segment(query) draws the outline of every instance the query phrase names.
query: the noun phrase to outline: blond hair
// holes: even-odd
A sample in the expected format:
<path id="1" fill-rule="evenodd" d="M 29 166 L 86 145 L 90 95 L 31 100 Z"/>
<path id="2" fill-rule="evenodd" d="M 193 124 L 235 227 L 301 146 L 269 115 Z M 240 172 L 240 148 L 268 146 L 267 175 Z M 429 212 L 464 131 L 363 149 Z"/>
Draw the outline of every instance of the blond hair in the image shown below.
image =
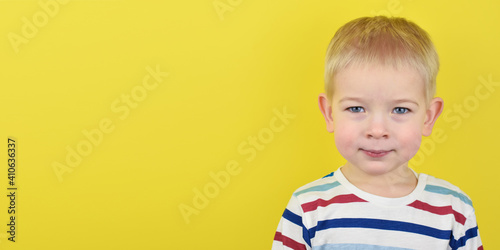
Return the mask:
<path id="1" fill-rule="evenodd" d="M 325 91 L 329 100 L 331 100 L 333 93 L 334 75 L 340 71 L 351 65 L 359 65 L 371 63 L 378 63 L 384 65 L 391 65 L 397 68 L 405 67 L 411 67 L 416 69 L 422 77 L 425 82 L 425 92 L 427 105 L 435 94 L 436 88 L 436 79 L 439 68 L 439 60 L 438 55 L 428 33 L 414 23 L 403 18 L 395 17 L 376 16 L 374 17 L 363 17 L 350 21 L 343 26 L 336 32 L 327 49 L 325 67 Z"/>

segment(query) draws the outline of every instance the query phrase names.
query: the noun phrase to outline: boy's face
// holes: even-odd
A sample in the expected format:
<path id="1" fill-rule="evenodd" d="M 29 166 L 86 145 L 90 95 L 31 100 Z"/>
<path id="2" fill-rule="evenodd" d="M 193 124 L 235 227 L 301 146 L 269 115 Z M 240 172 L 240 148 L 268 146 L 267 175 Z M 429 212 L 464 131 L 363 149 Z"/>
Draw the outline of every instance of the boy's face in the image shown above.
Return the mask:
<path id="1" fill-rule="evenodd" d="M 426 103 L 424 81 L 416 70 L 408 68 L 397 70 L 393 67 L 374 65 L 370 65 L 350 67 L 339 72 L 335 78 L 334 94 L 330 103 L 324 94 L 320 95 L 320 107 L 327 122 L 327 129 L 335 134 L 335 143 L 340 154 L 348 161 L 347 166 L 352 166 L 368 175 L 377 175 L 390 173 L 403 166 L 407 166 L 408 161 L 416 154 L 420 146 L 422 135 L 429 136 L 434 123 L 441 112 L 443 103 L 441 98 L 434 98 L 427 107 Z"/>

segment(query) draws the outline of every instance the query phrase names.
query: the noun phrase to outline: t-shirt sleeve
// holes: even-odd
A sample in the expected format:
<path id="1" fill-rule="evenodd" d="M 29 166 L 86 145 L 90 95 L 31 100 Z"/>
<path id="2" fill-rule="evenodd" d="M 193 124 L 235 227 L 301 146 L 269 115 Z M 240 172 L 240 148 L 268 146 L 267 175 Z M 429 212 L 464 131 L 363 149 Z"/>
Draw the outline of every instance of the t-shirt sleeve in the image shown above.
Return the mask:
<path id="1" fill-rule="evenodd" d="M 272 250 L 287 250 L 291 249 L 298 250 L 311 250 L 311 245 L 307 228 L 305 226 L 303 215 L 303 211 L 298 200 L 296 196 L 292 196 L 280 220 L 277 230 L 275 234 L 273 243 Z"/>
<path id="2" fill-rule="evenodd" d="M 450 244 L 451 249 L 464 250 L 483 250 L 483 248 L 477 224 L 476 217 L 473 211 L 466 219 L 463 228 L 458 235 L 455 235 Z"/>

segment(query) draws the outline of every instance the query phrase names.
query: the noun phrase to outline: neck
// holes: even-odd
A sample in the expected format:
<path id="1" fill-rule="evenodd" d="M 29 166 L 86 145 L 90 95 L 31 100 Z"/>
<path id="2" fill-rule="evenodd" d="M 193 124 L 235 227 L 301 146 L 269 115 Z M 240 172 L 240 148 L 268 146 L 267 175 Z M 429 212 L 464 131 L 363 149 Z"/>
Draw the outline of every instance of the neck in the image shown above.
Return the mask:
<path id="1" fill-rule="evenodd" d="M 403 197 L 410 194 L 414 190 L 417 185 L 418 180 L 414 173 L 407 165 L 401 166 L 390 172 L 373 174 L 365 172 L 360 168 L 347 163 L 346 165 L 341 168 L 342 173 L 351 184 L 362 190 L 371 194 L 389 198 L 396 198 Z"/>

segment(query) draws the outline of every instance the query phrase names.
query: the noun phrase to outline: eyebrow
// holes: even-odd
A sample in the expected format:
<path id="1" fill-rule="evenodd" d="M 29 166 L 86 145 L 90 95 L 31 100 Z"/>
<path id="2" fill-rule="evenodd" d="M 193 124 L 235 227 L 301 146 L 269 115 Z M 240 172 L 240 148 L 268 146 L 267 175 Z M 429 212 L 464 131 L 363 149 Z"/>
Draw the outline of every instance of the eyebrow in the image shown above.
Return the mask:
<path id="1" fill-rule="evenodd" d="M 362 98 L 352 97 L 345 97 L 341 99 L 337 102 L 340 103 L 341 103 L 345 101 L 352 101 L 363 102 Z"/>
<path id="2" fill-rule="evenodd" d="M 404 99 L 397 99 L 393 101 L 396 103 L 403 103 L 407 102 L 408 103 L 412 103 L 416 105 L 417 107 L 419 106 L 418 102 L 415 101 L 410 99 L 406 99 L 402 98 Z"/>

